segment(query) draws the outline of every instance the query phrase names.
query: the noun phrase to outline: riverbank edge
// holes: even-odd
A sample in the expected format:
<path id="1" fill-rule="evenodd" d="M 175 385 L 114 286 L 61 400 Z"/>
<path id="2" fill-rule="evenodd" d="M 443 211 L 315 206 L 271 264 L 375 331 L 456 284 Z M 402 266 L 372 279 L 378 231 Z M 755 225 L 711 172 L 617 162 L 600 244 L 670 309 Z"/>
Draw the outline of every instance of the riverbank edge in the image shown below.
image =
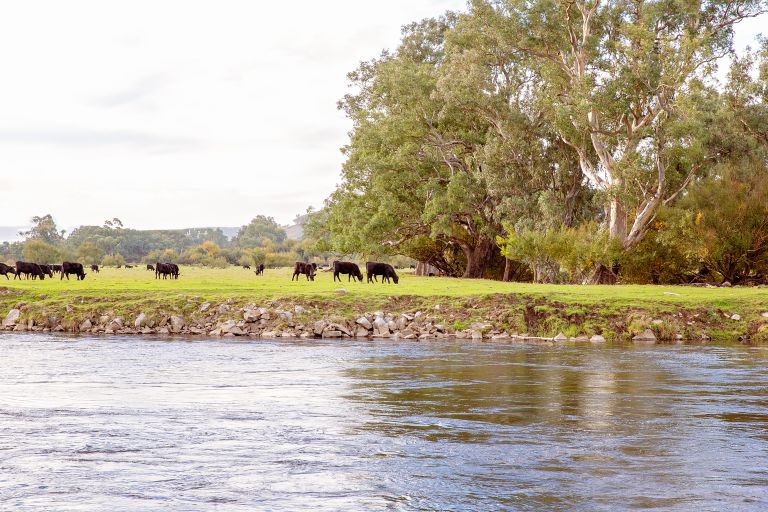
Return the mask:
<path id="1" fill-rule="evenodd" d="M 109 302 L 86 297 L 41 295 L 34 299 L 20 292 L 15 302 L 12 297 L 3 297 L 4 310 L 0 310 L 0 331 L 113 335 L 181 335 L 238 338 L 391 339 L 414 340 L 448 339 L 541 341 L 546 342 L 586 341 L 599 342 L 676 342 L 739 341 L 746 343 L 768 343 L 768 304 L 742 304 L 725 308 L 713 306 L 688 307 L 665 304 L 564 304 L 542 298 L 517 294 L 468 297 L 387 297 L 374 302 L 318 297 L 280 297 L 253 304 L 247 297 L 209 298 L 180 294 L 160 300 L 143 300 L 140 296 Z"/>

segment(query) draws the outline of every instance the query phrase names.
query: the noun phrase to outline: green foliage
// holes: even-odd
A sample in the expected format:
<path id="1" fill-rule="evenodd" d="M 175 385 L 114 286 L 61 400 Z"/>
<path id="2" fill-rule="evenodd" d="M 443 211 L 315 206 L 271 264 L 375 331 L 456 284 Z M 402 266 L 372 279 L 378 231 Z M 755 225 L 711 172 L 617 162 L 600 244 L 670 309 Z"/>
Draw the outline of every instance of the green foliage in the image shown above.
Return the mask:
<path id="1" fill-rule="evenodd" d="M 23 259 L 26 261 L 42 264 L 52 264 L 61 261 L 60 257 L 61 255 L 59 250 L 53 245 L 41 239 L 32 238 L 25 242 L 22 253 Z"/>
<path id="2" fill-rule="evenodd" d="M 608 239 L 607 233 L 594 224 L 588 223 L 574 228 L 563 227 L 542 231 L 526 229 L 511 234 L 506 237 L 499 237 L 498 242 L 505 257 L 523 262 L 529 266 L 534 275 L 534 281 L 538 283 L 583 283 L 594 271 L 597 264 L 611 265 L 620 251 L 618 247 Z"/>
<path id="3" fill-rule="evenodd" d="M 105 267 L 114 267 L 126 265 L 126 261 L 121 254 L 118 253 L 104 256 L 100 264 Z"/>
<path id="4" fill-rule="evenodd" d="M 252 247 L 263 246 L 268 241 L 278 244 L 284 242 L 286 238 L 285 230 L 278 225 L 273 218 L 262 215 L 257 215 L 250 223 L 242 227 L 236 236 L 232 239 L 233 244 L 240 247 Z"/>
<path id="5" fill-rule="evenodd" d="M 62 241 L 64 232 L 59 232 L 53 217 L 49 214 L 42 216 L 36 216 L 31 219 L 33 224 L 32 228 L 28 231 L 18 233 L 28 240 L 41 241 L 48 244 L 54 245 Z"/>

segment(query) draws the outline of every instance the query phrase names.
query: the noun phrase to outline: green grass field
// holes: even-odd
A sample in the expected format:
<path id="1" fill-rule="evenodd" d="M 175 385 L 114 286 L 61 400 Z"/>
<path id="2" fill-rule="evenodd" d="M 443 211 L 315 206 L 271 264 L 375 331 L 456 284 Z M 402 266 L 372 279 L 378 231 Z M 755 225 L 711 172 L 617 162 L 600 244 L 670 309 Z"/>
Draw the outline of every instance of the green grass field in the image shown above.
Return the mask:
<path id="1" fill-rule="evenodd" d="M 699 312 L 722 323 L 723 313 L 738 313 L 745 319 L 741 326 L 726 324 L 728 333 L 742 332 L 749 321 L 768 321 L 759 315 L 768 309 L 768 288 L 708 288 L 640 285 L 603 286 L 547 285 L 433 277 L 417 277 L 401 271 L 400 284 L 372 284 L 353 282 L 334 283 L 331 272 L 319 272 L 314 282 L 307 281 L 302 275 L 298 281 L 291 281 L 291 269 L 268 269 L 262 277 L 242 268 L 215 269 L 182 267 L 179 280 L 156 280 L 153 273 L 142 268 L 126 269 L 106 268 L 98 274 L 89 271 L 85 281 L 53 279 L 37 280 L 0 280 L 0 319 L 12 307 L 23 301 L 34 310 L 48 313 L 69 310 L 65 315 L 75 317 L 101 312 L 130 315 L 143 311 L 161 310 L 193 315 L 200 303 L 230 301 L 236 304 L 254 303 L 259 305 L 281 301 L 306 304 L 321 312 L 346 317 L 378 309 L 401 312 L 419 309 L 433 311 L 438 303 L 447 321 L 459 324 L 501 314 L 518 318 L 509 322 L 521 324 L 522 313 L 527 306 L 534 305 L 538 314 L 561 318 L 558 322 L 543 322 L 540 330 L 562 329 L 578 317 L 585 326 L 616 315 L 628 318 L 618 330 L 624 329 L 634 321 L 626 316 L 633 312 L 673 315 L 680 311 Z"/>

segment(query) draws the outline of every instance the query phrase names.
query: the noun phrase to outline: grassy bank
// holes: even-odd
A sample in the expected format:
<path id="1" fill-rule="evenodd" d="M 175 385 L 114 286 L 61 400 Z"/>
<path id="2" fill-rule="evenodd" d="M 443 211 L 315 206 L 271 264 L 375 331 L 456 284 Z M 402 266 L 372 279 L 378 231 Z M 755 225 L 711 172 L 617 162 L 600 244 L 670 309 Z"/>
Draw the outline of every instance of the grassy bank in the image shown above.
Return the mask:
<path id="1" fill-rule="evenodd" d="M 608 338 L 625 339 L 649 327 L 662 339 L 701 339 L 702 335 L 725 339 L 748 338 L 754 341 L 768 340 L 768 319 L 760 315 L 768 310 L 768 288 L 706 288 L 659 286 L 568 286 L 420 277 L 403 274 L 398 285 L 334 282 L 330 273 L 320 272 L 314 282 L 290 281 L 290 269 L 267 270 L 262 277 L 242 268 L 210 269 L 184 267 L 180 280 L 154 280 L 154 274 L 143 269 L 105 269 L 99 274 L 89 272 L 85 281 L 50 279 L 43 281 L 0 280 L 0 321 L 10 309 L 22 304 L 22 319 L 32 319 L 42 326 L 51 315 L 69 331 L 85 319 L 106 315 L 124 317 L 129 323 L 140 313 L 156 317 L 179 315 L 191 321 L 203 316 L 199 305 L 229 303 L 233 310 L 248 304 L 266 307 L 304 306 L 307 320 L 353 321 L 361 313 L 380 310 L 394 314 L 423 312 L 450 331 L 469 331 L 476 322 L 492 323 L 490 330 L 548 336 L 562 332 L 568 336 L 603 334 Z"/>

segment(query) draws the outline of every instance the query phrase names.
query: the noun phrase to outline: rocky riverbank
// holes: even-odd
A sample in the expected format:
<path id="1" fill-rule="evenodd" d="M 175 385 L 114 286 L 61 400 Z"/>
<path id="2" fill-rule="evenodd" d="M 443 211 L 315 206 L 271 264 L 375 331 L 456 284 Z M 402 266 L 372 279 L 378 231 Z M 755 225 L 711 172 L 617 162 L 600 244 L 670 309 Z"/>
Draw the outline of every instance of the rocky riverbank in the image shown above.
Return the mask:
<path id="1" fill-rule="evenodd" d="M 609 341 L 632 341 L 642 343 L 671 342 L 704 342 L 714 339 L 760 343 L 768 341 L 768 311 L 739 313 L 731 311 L 684 309 L 673 311 L 654 311 L 638 308 L 607 312 L 595 307 L 574 307 L 540 300 L 520 301 L 503 301 L 498 297 L 475 298 L 464 304 L 408 304 L 401 301 L 390 308 L 373 311 L 335 312 L 334 304 L 312 301 L 302 304 L 286 300 L 241 304 L 233 298 L 217 302 L 203 301 L 195 297 L 182 297 L 182 304 L 155 305 L 152 309 L 136 311 L 137 306 L 120 308 L 114 305 L 52 304 L 17 303 L 2 317 L 1 330 L 17 332 L 59 332 L 110 335 L 177 335 L 240 338 L 316 338 L 327 339 L 360 338 L 420 340 L 444 339 L 517 340 L 552 342 L 580 341 L 598 343 Z"/>

